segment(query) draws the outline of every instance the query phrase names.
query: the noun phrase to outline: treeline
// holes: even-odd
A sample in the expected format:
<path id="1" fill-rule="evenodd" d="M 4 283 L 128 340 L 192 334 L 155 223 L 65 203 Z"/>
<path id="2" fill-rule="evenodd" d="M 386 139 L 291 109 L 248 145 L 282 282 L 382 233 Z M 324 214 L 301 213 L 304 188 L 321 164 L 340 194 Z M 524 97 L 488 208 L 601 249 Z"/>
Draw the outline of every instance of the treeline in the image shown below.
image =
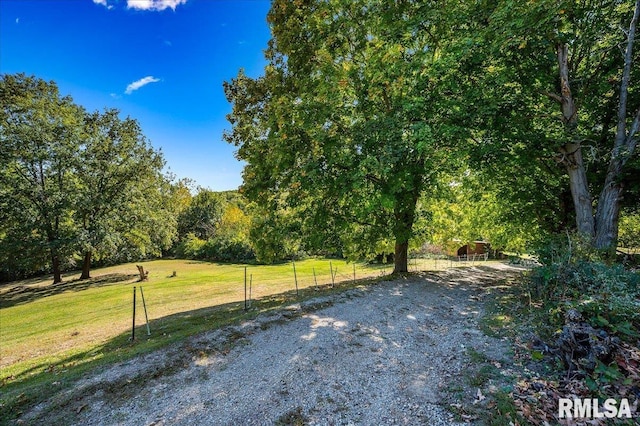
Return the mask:
<path id="1" fill-rule="evenodd" d="M 242 72 L 223 86 L 232 108 L 225 140 L 238 147 L 237 156 L 246 163 L 241 197 L 202 190 L 192 196 L 193 188 L 164 174 L 162 154 L 151 147 L 134 119 L 121 119 L 117 110 L 90 113 L 59 94 L 55 84 L 22 75 L 5 75 L 1 80 L 0 257 L 5 278 L 52 270 L 57 281 L 61 270 L 80 264 L 88 278 L 91 262 L 114 262 L 165 255 L 204 259 L 273 261 L 301 253 L 343 255 L 352 259 L 393 252 L 396 272 L 406 271 L 409 250 L 426 242 L 443 246 L 452 241 L 489 240 L 494 248 L 521 252 L 554 236 L 577 233 L 597 250 L 611 256 L 619 245 L 638 247 L 640 223 L 640 159 L 638 147 L 640 124 L 640 50 L 635 46 L 640 0 L 544 0 L 537 2 L 402 1 L 362 0 L 343 2 L 275 0 L 268 15 L 272 38 L 265 52 L 267 64 L 261 77 L 251 79 Z"/>
<path id="2" fill-rule="evenodd" d="M 53 272 L 54 282 L 61 282 L 63 270 L 82 269 L 82 278 L 89 278 L 92 264 L 104 265 L 169 255 L 178 255 L 215 260 L 246 260 L 253 256 L 247 240 L 249 222 L 245 213 L 245 204 L 236 192 L 217 193 L 202 189 L 195 191 L 188 180 L 178 180 L 163 171 L 165 162 L 161 152 L 153 148 L 134 119 L 120 117 L 119 111 L 111 109 L 89 113 L 67 96 L 62 96 L 54 82 L 47 82 L 35 77 L 18 74 L 2 76 L 0 80 L 0 210 L 0 279 L 8 280 Z"/>
<path id="3" fill-rule="evenodd" d="M 175 249 L 175 253 L 178 257 L 226 262 L 245 262 L 256 259 L 249 238 L 251 221 L 244 199 L 237 191 L 213 192 L 208 190 L 200 189 L 187 206 L 178 217 L 178 229 L 179 241 Z"/>

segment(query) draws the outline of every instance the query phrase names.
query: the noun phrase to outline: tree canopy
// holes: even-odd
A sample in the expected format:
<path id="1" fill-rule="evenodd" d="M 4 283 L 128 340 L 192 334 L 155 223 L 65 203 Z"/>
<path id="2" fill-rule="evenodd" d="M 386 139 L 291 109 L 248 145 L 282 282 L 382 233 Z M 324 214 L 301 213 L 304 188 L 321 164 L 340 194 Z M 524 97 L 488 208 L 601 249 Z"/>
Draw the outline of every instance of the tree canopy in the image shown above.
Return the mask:
<path id="1" fill-rule="evenodd" d="M 118 110 L 110 109 L 102 113 L 94 112 L 85 116 L 85 136 L 82 148 L 78 153 L 76 173 L 80 188 L 80 192 L 75 211 L 76 219 L 80 227 L 80 242 L 83 247 L 84 255 L 82 278 L 89 278 L 89 271 L 92 254 L 103 255 L 112 253 L 119 240 L 138 225 L 144 223 L 144 209 L 151 203 L 152 191 L 158 192 L 158 175 L 165 164 L 161 155 L 150 147 L 145 139 L 137 122 L 130 118 L 120 119 Z M 129 214 L 132 210 L 139 210 L 140 217 Z M 152 213 L 158 213 L 158 209 L 149 209 Z M 140 209 L 135 207 L 141 203 Z"/>
<path id="2" fill-rule="evenodd" d="M 640 97 L 635 86 L 640 78 L 638 63 L 640 52 L 634 46 L 640 3 L 636 1 L 618 0 L 585 1 L 579 0 L 550 0 L 533 3 L 498 2 L 490 15 L 480 50 L 485 52 L 482 71 L 477 77 L 481 86 L 487 88 L 487 93 L 476 100 L 494 113 L 484 114 L 482 131 L 485 136 L 478 141 L 477 152 L 484 161 L 513 161 L 516 153 L 515 164 L 526 174 L 532 174 L 534 167 L 541 169 L 549 182 L 557 188 L 553 190 L 566 211 L 566 193 L 571 195 L 570 215 L 575 218 L 575 229 L 592 241 L 597 248 L 615 249 L 620 208 L 630 201 L 624 194 L 632 190 L 638 174 L 636 149 L 640 122 Z M 566 227 L 566 214 L 557 217 L 558 228 Z M 547 189 L 542 181 L 533 196 L 544 193 Z M 559 182 L 557 176 L 559 170 L 564 171 Z"/>
<path id="3" fill-rule="evenodd" d="M 117 110 L 88 113 L 69 98 L 61 96 L 55 83 L 20 74 L 3 76 L 0 80 L 0 98 L 2 102 L 0 121 L 0 184 L 2 219 L 0 234 L 0 255 L 6 273 L 53 270 L 54 282 L 61 282 L 62 264 L 79 252 L 84 256 L 82 278 L 88 278 L 92 255 L 100 258 L 115 257 L 134 250 L 159 254 L 171 246 L 175 237 L 175 215 L 172 211 L 168 181 L 162 173 L 164 162 L 161 154 L 150 147 L 135 119 L 121 119 Z"/>
<path id="4" fill-rule="evenodd" d="M 408 242 L 416 233 L 416 213 L 419 199 L 427 206 L 456 171 L 469 169 L 478 180 L 491 183 L 475 187 L 502 206 L 503 212 L 492 219 L 506 221 L 500 240 L 524 238 L 512 225 L 534 220 L 540 233 L 552 233 L 572 228 L 587 234 L 598 248 L 613 247 L 617 237 L 617 223 L 627 180 L 634 176 L 640 99 L 630 82 L 638 79 L 638 51 L 633 49 L 639 2 L 612 0 L 589 2 L 578 0 L 551 0 L 532 3 L 497 2 L 331 1 L 274 1 L 268 19 L 272 30 L 263 77 L 249 78 L 242 71 L 224 87 L 233 109 L 228 118 L 233 127 L 224 138 L 239 147 L 237 156 L 245 162 L 243 192 L 261 208 L 257 244 L 265 248 L 264 254 L 289 247 L 338 249 L 353 255 L 370 253 L 390 239 L 395 242 L 396 272 L 405 271 Z M 590 194 L 599 191 L 596 201 Z M 588 146 L 587 158 L 581 153 Z"/>
<path id="5" fill-rule="evenodd" d="M 0 81 L 0 98 L 2 106 L 0 125 L 0 174 L 0 185 L 3 201 L 3 222 L 2 257 L 9 268 L 18 266 L 20 256 L 15 255 L 22 252 L 33 255 L 32 259 L 41 264 L 47 256 L 54 273 L 54 282 L 61 282 L 60 263 L 63 257 L 73 251 L 73 245 L 77 232 L 73 219 L 73 207 L 79 192 L 79 186 L 74 174 L 69 172 L 76 164 L 82 137 L 82 109 L 76 106 L 69 97 L 61 97 L 55 84 L 22 75 L 4 75 Z"/>
<path id="6" fill-rule="evenodd" d="M 233 126 L 225 139 L 239 146 L 238 157 L 248 162 L 244 172 L 243 192 L 251 199 L 268 208 L 269 213 L 288 217 L 289 229 L 302 233 L 304 244 L 313 246 L 333 244 L 351 255 L 370 253 L 385 240 L 395 240 L 395 272 L 407 271 L 407 244 L 412 236 L 418 198 L 435 184 L 437 177 L 452 162 L 451 149 L 463 136 L 464 128 L 456 123 L 457 112 L 447 93 L 454 84 L 449 53 L 458 51 L 447 48 L 460 41 L 455 36 L 460 29 L 446 5 L 406 2 L 397 3 L 361 1 L 349 2 L 297 2 L 275 1 L 269 14 L 273 36 L 266 54 L 268 62 L 263 78 L 251 79 L 241 73 L 225 86 L 228 100 L 234 105 L 229 119 Z"/>

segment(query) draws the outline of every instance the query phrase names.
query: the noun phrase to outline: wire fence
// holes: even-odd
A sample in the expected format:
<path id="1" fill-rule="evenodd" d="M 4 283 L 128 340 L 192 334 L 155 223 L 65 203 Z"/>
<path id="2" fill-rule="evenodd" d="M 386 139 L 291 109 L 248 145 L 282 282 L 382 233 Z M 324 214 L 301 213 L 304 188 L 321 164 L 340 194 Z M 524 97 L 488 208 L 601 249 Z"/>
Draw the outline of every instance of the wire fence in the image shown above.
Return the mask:
<path id="1" fill-rule="evenodd" d="M 0 370 L 22 360 L 31 359 L 58 353 L 68 353 L 70 348 L 96 347 L 129 332 L 131 340 L 164 335 L 163 322 L 178 315 L 178 321 L 190 321 L 199 310 L 220 307 L 254 309 L 257 302 L 265 298 L 279 296 L 283 302 L 296 300 L 303 292 L 317 291 L 363 280 L 387 276 L 393 272 L 393 264 L 346 263 L 339 260 L 323 260 L 308 264 L 303 261 L 274 266 L 211 265 L 210 271 L 202 272 L 202 262 L 193 262 L 194 268 L 187 262 L 173 271 L 155 270 L 150 266 L 147 280 L 138 282 L 132 270 L 122 273 L 113 273 L 107 280 L 103 276 L 87 281 L 67 280 L 58 292 L 55 286 L 47 286 L 49 292 L 40 292 L 41 287 L 17 286 L 23 288 L 1 292 L 2 316 L 11 319 L 0 328 L 0 339 L 8 344 L 0 345 Z M 435 271 L 479 263 L 481 259 L 437 258 L 423 258 L 413 257 L 408 260 L 408 271 Z M 29 307 L 35 300 L 40 305 L 37 309 Z M 0 380 L 6 375 L 0 371 Z"/>
<path id="2" fill-rule="evenodd" d="M 474 254 L 459 256 L 423 257 L 410 257 L 408 260 L 408 269 L 410 272 L 433 271 L 438 271 L 458 267 L 465 267 L 479 265 L 490 260 L 488 252 L 484 254 Z"/>

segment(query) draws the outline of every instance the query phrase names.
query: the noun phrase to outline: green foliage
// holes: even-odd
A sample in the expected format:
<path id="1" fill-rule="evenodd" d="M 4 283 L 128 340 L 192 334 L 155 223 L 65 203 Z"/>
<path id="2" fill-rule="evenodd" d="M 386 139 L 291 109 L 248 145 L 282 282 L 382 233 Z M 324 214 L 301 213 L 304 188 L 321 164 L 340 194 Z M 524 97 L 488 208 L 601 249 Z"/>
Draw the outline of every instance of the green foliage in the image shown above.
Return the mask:
<path id="1" fill-rule="evenodd" d="M 609 385 L 621 379 L 623 376 L 616 364 L 608 365 L 598 360 L 597 365 L 595 369 L 590 376 L 586 378 L 586 383 L 589 389 L 593 392 L 597 392 L 601 391 L 603 386 Z"/>
<path id="2" fill-rule="evenodd" d="M 0 209 L 3 218 L 0 227 L 0 262 L 4 278 L 16 278 L 53 269 L 55 282 L 61 281 L 61 271 L 75 266 L 75 256 L 79 255 L 84 259 L 83 278 L 88 278 L 92 258 L 104 264 L 160 255 L 174 243 L 177 211 L 173 202 L 175 192 L 168 177 L 162 174 L 164 163 L 161 153 L 151 147 L 136 121 L 130 118 L 120 119 L 118 110 L 88 113 L 74 103 L 71 98 L 60 96 L 56 84 L 22 74 L 4 75 L 0 81 L 0 96 L 2 103 L 0 114 Z M 23 253 L 25 258 L 17 261 L 15 252 Z"/>
<path id="3" fill-rule="evenodd" d="M 522 418 L 522 413 L 515 404 L 511 393 L 504 390 L 500 390 L 492 395 L 495 405 L 495 406 L 492 410 L 488 410 L 482 413 L 482 421 L 488 426 L 510 426 L 514 424 L 526 424 L 526 420 Z M 499 416 L 495 414 L 499 412 Z"/>
<path id="4" fill-rule="evenodd" d="M 178 231 L 181 238 L 190 233 L 201 239 L 207 239 L 215 235 L 222 219 L 224 203 L 219 194 L 206 189 L 200 188 L 197 194 L 191 199 L 189 204 L 184 211 L 182 211 L 178 219 Z"/>
<path id="5" fill-rule="evenodd" d="M 61 96 L 55 84 L 22 74 L 1 76 L 0 83 L 0 192 L 3 198 L 2 206 L 4 235 L 0 231 L 0 257 L 4 259 L 15 256 L 15 248 L 34 255 L 34 263 L 26 262 L 19 264 L 9 261 L 1 264 L 27 268 L 18 272 L 27 274 L 39 269 L 41 258 L 47 256 L 54 273 L 54 281 L 60 281 L 60 271 L 65 259 L 72 254 L 77 232 L 73 219 L 73 208 L 79 192 L 79 184 L 73 171 L 77 165 L 82 136 L 83 110 L 72 102 L 71 98 Z M 5 272 L 16 273 L 10 270 Z"/>
<path id="6" fill-rule="evenodd" d="M 566 239 L 564 245 L 557 239 L 540 251 L 542 266 L 533 270 L 530 276 L 531 293 L 534 298 L 559 307 L 558 313 L 571 308 L 577 309 L 592 326 L 604 328 L 624 339 L 631 340 L 639 336 L 640 324 L 640 274 L 627 270 L 620 264 L 607 264 L 600 260 L 598 252 L 593 250 L 588 241 L 581 241 L 577 238 Z M 559 324 L 562 320 L 561 314 L 554 317 Z M 553 316 L 549 318 L 553 321 Z"/>
<path id="7" fill-rule="evenodd" d="M 203 248 L 207 242 L 197 237 L 192 233 L 191 233 L 181 240 L 176 249 L 176 254 L 181 258 L 192 259 L 196 259 L 203 258 Z"/>
<path id="8" fill-rule="evenodd" d="M 172 222 L 165 211 L 161 198 L 165 178 L 160 174 L 165 164 L 161 154 L 153 149 L 145 138 L 137 122 L 130 118 L 120 119 L 118 110 L 108 109 L 102 113 L 96 112 L 86 115 L 85 126 L 86 138 L 78 154 L 78 165 L 75 171 L 80 185 L 80 192 L 75 209 L 76 222 L 80 229 L 80 247 L 85 256 L 83 270 L 88 278 L 91 256 L 98 260 L 114 258 L 114 253 L 138 251 L 140 257 L 146 257 L 147 253 L 156 255 L 171 244 L 175 231 L 168 230 L 169 235 L 160 236 L 160 230 L 168 231 L 161 226 L 151 227 L 152 221 L 156 225 L 162 221 Z M 141 238 L 130 238 L 137 233 Z"/>
<path id="9" fill-rule="evenodd" d="M 635 212 L 629 211 L 623 211 L 621 215 L 619 227 L 619 234 L 618 238 L 619 246 L 629 249 L 636 253 L 640 253 L 640 210 Z"/>
<path id="10" fill-rule="evenodd" d="M 271 263 L 279 261 L 291 259 L 300 249 L 303 244 L 299 220 L 291 213 L 291 209 L 277 209 L 273 210 L 253 204 L 252 207 L 252 221 L 249 236 L 251 243 L 254 248 L 257 260 L 264 263 Z"/>
<path id="11" fill-rule="evenodd" d="M 191 199 L 189 205 L 178 215 L 178 227 L 181 238 L 175 250 L 177 256 L 185 258 L 227 262 L 244 262 L 255 259 L 255 255 L 249 240 L 251 218 L 245 212 L 246 206 L 243 198 L 235 191 L 215 192 L 201 188 L 196 196 Z"/>
<path id="12" fill-rule="evenodd" d="M 181 241 L 176 250 L 177 255 L 182 258 L 224 262 L 246 262 L 255 259 L 255 255 L 247 240 L 236 236 L 231 236 L 221 235 L 205 240 L 200 239 L 193 234 L 189 234 Z"/>
<path id="13" fill-rule="evenodd" d="M 514 201 L 514 209 L 531 217 L 544 229 L 553 233 L 577 227 L 597 236 L 592 243 L 604 247 L 615 243 L 617 214 L 620 203 L 634 203 L 638 196 L 614 196 L 610 200 L 602 195 L 614 187 L 637 195 L 638 163 L 633 161 L 637 126 L 631 126 L 640 107 L 640 93 L 636 87 L 621 91 L 625 57 L 619 50 L 626 47 L 626 33 L 619 28 L 629 28 L 634 6 L 632 1 L 599 0 L 595 1 L 571 0 L 534 2 L 497 1 L 492 4 L 487 26 L 477 49 L 485 52 L 480 66 L 474 69 L 478 73 L 476 83 L 485 90 L 468 93 L 473 105 L 478 105 L 477 136 L 473 140 L 472 160 L 491 176 L 512 184 L 501 188 L 505 198 Z M 566 87 L 560 87 L 558 51 L 566 47 L 568 58 Z M 631 71 L 632 85 L 640 79 L 640 50 L 635 46 Z M 618 111 L 623 93 L 628 96 L 624 109 Z M 592 204 L 599 192 L 602 198 Z"/>
<path id="14" fill-rule="evenodd" d="M 460 53 L 459 44 L 468 27 L 463 17 L 470 13 L 466 6 L 454 1 L 440 5 L 409 2 L 391 3 L 384 1 L 322 2 L 313 1 L 300 4 L 283 0 L 274 2 L 268 16 L 273 36 L 266 54 L 268 63 L 263 77 L 251 80 L 241 71 L 235 79 L 225 84 L 225 94 L 234 107 L 228 118 L 233 127 L 224 139 L 239 147 L 238 157 L 246 161 L 243 190 L 249 199 L 274 218 L 261 218 L 256 227 L 267 231 L 259 234 L 258 257 L 273 259 L 299 242 L 300 249 L 340 251 L 351 257 L 371 254 L 379 246 L 393 242 L 397 251 L 406 257 L 409 240 L 414 237 L 418 200 L 423 193 L 429 194 L 441 170 L 455 162 L 456 151 L 451 149 L 465 136 L 462 107 L 456 103 L 460 77 L 455 57 Z M 277 229 L 296 229 L 300 234 L 291 241 L 283 241 Z M 407 264 L 397 255 L 396 271 L 406 270 Z"/>
<path id="15" fill-rule="evenodd" d="M 541 240 L 533 247 L 533 253 L 541 264 L 546 266 L 553 265 L 570 264 L 577 261 L 598 261 L 602 259 L 603 253 L 593 248 L 589 239 L 583 235 L 566 233 L 565 235 L 559 234 L 553 234 Z"/>
<path id="16" fill-rule="evenodd" d="M 251 247 L 246 239 L 232 237 L 228 237 L 223 235 L 211 239 L 206 242 L 202 250 L 204 259 L 225 262 L 246 262 L 254 259 L 255 255 Z"/>
<path id="17" fill-rule="evenodd" d="M 512 199 L 504 198 L 501 186 L 494 180 L 489 180 L 483 171 L 472 170 L 466 163 L 463 168 L 454 175 L 444 178 L 437 195 L 422 201 L 425 205 L 424 209 L 428 212 L 425 216 L 431 226 L 428 238 L 433 242 L 444 246 L 451 245 L 451 241 L 475 241 L 479 240 L 490 241 L 493 248 L 504 251 L 523 252 L 529 244 L 545 232 L 533 217 L 533 212 L 522 213 Z M 463 243 L 458 243 L 449 247 L 449 251 L 454 251 Z"/>

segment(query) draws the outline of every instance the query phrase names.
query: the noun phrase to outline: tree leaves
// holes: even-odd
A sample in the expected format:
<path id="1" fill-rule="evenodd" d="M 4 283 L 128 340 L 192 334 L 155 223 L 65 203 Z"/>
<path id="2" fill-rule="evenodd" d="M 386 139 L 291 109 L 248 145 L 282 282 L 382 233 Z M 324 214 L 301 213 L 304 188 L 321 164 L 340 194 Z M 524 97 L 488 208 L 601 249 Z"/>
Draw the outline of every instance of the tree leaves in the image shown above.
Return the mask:
<path id="1" fill-rule="evenodd" d="M 463 134 L 451 113 L 443 113 L 452 105 L 451 97 L 444 93 L 452 88 L 455 73 L 449 66 L 452 61 L 444 47 L 454 41 L 454 14 L 448 8 L 455 4 L 399 2 L 393 5 L 379 1 L 331 2 L 310 1 L 298 5 L 277 0 L 268 15 L 273 34 L 266 56 L 269 61 L 263 77 L 251 81 L 242 72 L 225 87 L 228 100 L 234 105 L 229 120 L 234 128 L 225 139 L 239 146 L 238 157 L 246 161 L 243 190 L 249 198 L 265 206 L 275 198 L 301 222 L 305 241 L 340 241 L 353 255 L 368 253 L 382 241 L 392 238 L 404 249 L 412 233 L 416 204 L 420 195 L 438 174 L 432 172 L 433 163 L 444 166 L 442 147 L 452 144 Z M 321 225 L 322 220 L 336 227 L 332 229 Z M 406 270 L 406 265 L 397 265 L 396 270 Z M 265 210 L 278 216 L 279 210 Z"/>
<path id="2" fill-rule="evenodd" d="M 126 254 L 135 246 L 139 254 L 159 253 L 171 245 L 175 232 L 175 219 L 171 220 L 171 209 L 165 201 L 169 195 L 166 178 L 161 174 L 164 163 L 161 154 L 151 148 L 136 121 L 129 118 L 121 120 L 117 110 L 107 110 L 103 113 L 87 113 L 69 98 L 61 96 L 55 83 L 20 74 L 2 76 L 0 83 L 0 98 L 2 102 L 0 113 L 0 183 L 2 222 L 0 229 L 0 252 L 4 273 L 14 274 L 39 272 L 48 267 L 53 267 L 55 281 L 61 280 L 60 271 L 77 251 L 103 259 Z M 26 253 L 26 259 L 16 262 L 15 252 Z"/>

